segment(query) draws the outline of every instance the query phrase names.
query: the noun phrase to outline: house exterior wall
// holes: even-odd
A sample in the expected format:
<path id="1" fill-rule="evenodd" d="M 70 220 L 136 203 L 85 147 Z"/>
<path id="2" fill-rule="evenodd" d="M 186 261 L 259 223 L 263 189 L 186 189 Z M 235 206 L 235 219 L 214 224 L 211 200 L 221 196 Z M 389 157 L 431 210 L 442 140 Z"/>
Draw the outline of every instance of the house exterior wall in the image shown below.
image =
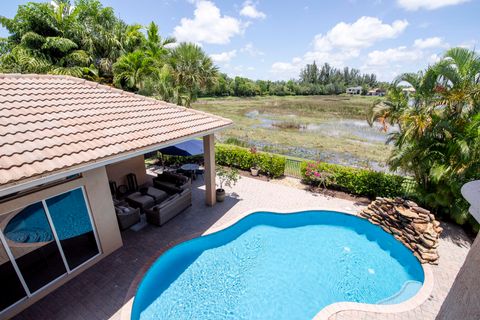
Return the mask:
<path id="1" fill-rule="evenodd" d="M 362 87 L 350 87 L 346 89 L 346 93 L 349 94 L 361 94 L 362 90 Z"/>
<path id="2" fill-rule="evenodd" d="M 26 195 L 0 204 L 0 217 L 8 213 L 44 199 L 57 195 L 82 186 L 84 187 L 94 225 L 97 231 L 101 254 L 88 262 L 70 274 L 67 274 L 36 294 L 30 298 L 16 305 L 7 311 L 0 315 L 0 319 L 8 319 L 19 312 L 31 305 L 43 297 L 90 267 L 106 256 L 122 246 L 122 241 L 115 213 L 108 183 L 105 166 L 82 173 L 82 178 L 77 179 Z"/>
<path id="3" fill-rule="evenodd" d="M 480 319 L 480 278 L 478 274 L 480 267 L 480 236 L 477 236 L 468 254 L 466 259 L 455 280 L 442 306 L 436 319 L 441 320 L 459 319 L 468 320 L 476 320 Z"/>
<path id="4" fill-rule="evenodd" d="M 138 185 L 141 185 L 150 181 L 146 173 L 144 157 L 145 156 L 141 155 L 123 161 L 106 166 L 107 175 L 109 181 L 115 181 L 118 186 L 127 184 L 126 174 L 133 173 L 136 175 Z"/>

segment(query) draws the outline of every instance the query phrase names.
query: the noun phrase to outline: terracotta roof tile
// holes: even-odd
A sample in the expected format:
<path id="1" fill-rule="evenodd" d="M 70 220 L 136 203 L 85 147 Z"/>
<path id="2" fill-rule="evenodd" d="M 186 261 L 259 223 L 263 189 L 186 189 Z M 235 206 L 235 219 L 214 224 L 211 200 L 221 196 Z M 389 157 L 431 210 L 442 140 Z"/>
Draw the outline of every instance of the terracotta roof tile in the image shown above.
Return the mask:
<path id="1" fill-rule="evenodd" d="M 233 123 L 227 119 L 123 91 L 80 79 L 66 76 L 0 74 L 0 189 L 27 180 L 31 180 L 41 175 L 65 171 L 75 166 L 84 165 L 150 148 L 174 140 L 185 139 L 189 137 L 223 128 Z"/>

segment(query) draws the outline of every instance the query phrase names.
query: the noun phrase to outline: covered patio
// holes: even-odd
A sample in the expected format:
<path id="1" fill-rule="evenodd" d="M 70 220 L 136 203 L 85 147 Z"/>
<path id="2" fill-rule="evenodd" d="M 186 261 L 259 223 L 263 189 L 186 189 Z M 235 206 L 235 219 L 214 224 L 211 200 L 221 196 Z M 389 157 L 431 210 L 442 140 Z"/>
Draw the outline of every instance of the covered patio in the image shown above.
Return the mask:
<path id="1" fill-rule="evenodd" d="M 119 216 L 132 211 L 128 208 L 119 213 L 114 201 L 130 200 L 128 204 L 138 212 L 145 213 L 147 208 L 143 201 L 147 196 L 141 188 L 145 183 L 152 183 L 151 190 L 157 195 L 149 203 L 148 208 L 158 205 L 149 222 L 161 225 L 191 205 L 191 186 L 185 177 L 185 188 L 177 189 L 176 182 L 164 181 L 163 185 L 174 184 L 169 190 L 161 190 L 145 173 L 144 154 L 194 139 L 200 139 L 204 153 L 204 187 L 201 192 L 201 208 L 215 205 L 215 133 L 231 125 L 231 120 L 171 104 L 69 76 L 4 74 L 0 76 L 0 95 L 2 115 L 0 119 L 0 215 L 0 279 L 2 283 L 0 305 L 0 319 L 8 319 L 68 282 L 121 247 L 124 243 L 119 230 L 129 227 Z M 112 185 L 126 185 L 128 176 L 134 182 L 123 195 L 136 198 L 117 199 L 118 192 L 112 192 Z"/>
<path id="2" fill-rule="evenodd" d="M 202 234 L 212 232 L 239 219 L 251 210 L 264 209 L 289 211 L 297 211 L 307 207 L 312 208 L 343 211 L 354 214 L 362 208 L 362 203 L 320 195 L 282 184 L 278 181 L 266 182 L 244 176 L 235 187 L 229 190 L 229 195 L 224 202 L 211 207 L 205 207 L 203 194 L 205 186 L 200 178 L 193 183 L 193 206 L 161 227 L 150 225 L 139 232 L 128 230 L 122 233 L 124 246 L 82 274 L 29 308 L 14 318 L 18 320 L 49 319 L 66 319 L 90 320 L 120 319 L 121 309 L 134 295 L 136 286 L 148 266 L 165 250 L 177 243 Z M 354 311 L 344 311 L 334 315 L 329 319 L 434 319 L 469 250 L 470 240 L 460 228 L 451 224 L 442 224 L 445 230 L 440 241 L 440 261 L 438 266 L 433 266 L 435 283 L 429 299 L 410 311 L 394 314 L 388 314 Z"/>

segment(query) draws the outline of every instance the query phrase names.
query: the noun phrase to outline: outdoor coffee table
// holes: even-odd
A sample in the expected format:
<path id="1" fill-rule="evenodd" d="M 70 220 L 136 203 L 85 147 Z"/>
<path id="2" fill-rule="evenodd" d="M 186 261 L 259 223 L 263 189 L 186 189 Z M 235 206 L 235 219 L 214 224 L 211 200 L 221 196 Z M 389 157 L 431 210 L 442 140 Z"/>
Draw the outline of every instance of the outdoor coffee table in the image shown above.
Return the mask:
<path id="1" fill-rule="evenodd" d="M 155 205 L 155 201 L 153 197 L 148 195 L 147 194 L 143 195 L 139 192 L 136 192 L 126 197 L 127 202 L 130 203 L 131 206 L 135 208 L 140 208 L 143 212 L 145 208 L 153 207 L 151 206 Z"/>
<path id="2" fill-rule="evenodd" d="M 195 172 L 201 167 L 197 164 L 189 163 L 187 164 L 185 164 L 180 167 L 181 170 L 188 173 L 191 177 L 193 179 L 195 179 Z"/>

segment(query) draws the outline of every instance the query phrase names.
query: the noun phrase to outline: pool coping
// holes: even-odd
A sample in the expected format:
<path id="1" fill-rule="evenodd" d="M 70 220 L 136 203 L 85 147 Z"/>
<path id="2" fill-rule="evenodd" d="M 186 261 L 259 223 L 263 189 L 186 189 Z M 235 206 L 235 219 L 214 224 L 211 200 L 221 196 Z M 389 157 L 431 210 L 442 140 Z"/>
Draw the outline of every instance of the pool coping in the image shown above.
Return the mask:
<path id="1" fill-rule="evenodd" d="M 218 232 L 231 226 L 248 216 L 257 212 L 271 212 L 281 214 L 292 214 L 305 211 L 326 211 L 335 212 L 352 215 L 367 221 L 368 220 L 358 215 L 357 211 L 348 207 L 341 211 L 326 209 L 315 207 L 305 207 L 294 210 L 282 210 L 270 208 L 260 208 L 246 211 L 221 223 L 220 225 L 211 227 L 205 231 L 190 234 L 171 242 L 163 248 L 158 251 L 139 271 L 132 282 L 127 293 L 124 304 L 120 310 L 120 320 L 131 320 L 131 314 L 136 291 L 145 274 L 152 265 L 163 253 L 177 245 L 195 238 Z M 316 320 L 325 320 L 337 313 L 343 311 L 359 311 L 381 313 L 391 314 L 409 311 L 419 306 L 425 302 L 433 291 L 434 283 L 434 278 L 431 264 L 421 264 L 424 274 L 424 279 L 423 284 L 419 292 L 409 299 L 398 304 L 385 305 L 350 302 L 337 302 L 329 305 L 321 309 L 313 318 Z"/>

